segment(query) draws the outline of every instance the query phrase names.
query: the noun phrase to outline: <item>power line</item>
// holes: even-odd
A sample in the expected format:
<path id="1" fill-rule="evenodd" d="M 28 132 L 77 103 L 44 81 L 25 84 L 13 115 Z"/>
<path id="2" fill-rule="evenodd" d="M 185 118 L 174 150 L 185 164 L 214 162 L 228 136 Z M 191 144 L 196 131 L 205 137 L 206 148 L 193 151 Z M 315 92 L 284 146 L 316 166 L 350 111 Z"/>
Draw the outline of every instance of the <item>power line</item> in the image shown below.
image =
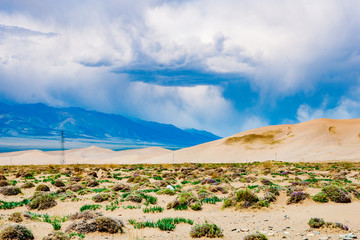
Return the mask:
<path id="1" fill-rule="evenodd" d="M 65 163 L 65 142 L 64 135 L 64 131 L 61 131 L 61 164 L 64 165 Z"/>

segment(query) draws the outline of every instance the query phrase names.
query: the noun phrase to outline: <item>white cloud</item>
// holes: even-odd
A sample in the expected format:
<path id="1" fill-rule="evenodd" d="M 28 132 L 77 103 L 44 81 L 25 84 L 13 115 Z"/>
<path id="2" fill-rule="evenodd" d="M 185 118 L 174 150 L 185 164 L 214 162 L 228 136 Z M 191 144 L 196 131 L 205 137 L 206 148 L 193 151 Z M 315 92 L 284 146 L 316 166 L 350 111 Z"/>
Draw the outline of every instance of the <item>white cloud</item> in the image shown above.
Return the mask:
<path id="1" fill-rule="evenodd" d="M 63 1 L 8 1 L 8 7 L 0 9 L 0 26 L 13 26 L 10 31 L 0 27 L 0 98 L 24 102 L 43 102 L 54 105 L 72 106 L 77 105 L 104 111 L 126 114 L 162 122 L 169 122 L 185 127 L 203 128 L 224 135 L 251 128 L 267 125 L 266 121 L 250 115 L 240 118 L 240 110 L 236 111 L 231 102 L 224 97 L 222 87 L 207 85 L 189 87 L 179 86 L 167 87 L 138 82 L 131 82 L 126 74 L 116 75 L 110 72 L 122 67 L 129 68 L 136 66 L 172 68 L 183 67 L 223 73 L 233 73 L 245 75 L 260 92 L 272 95 L 288 95 L 314 87 L 322 75 L 340 72 L 359 71 L 360 61 L 359 35 L 353 34 L 360 31 L 360 5 L 357 0 L 342 1 L 330 0 L 312 1 L 308 0 L 292 1 L 279 0 L 241 1 L 232 0 L 164 1 L 123 1 L 111 0 L 103 1 L 85 0 L 80 2 L 67 0 Z M 298 119 L 302 121 L 320 116 L 353 116 L 356 111 L 357 103 L 349 99 L 331 111 L 323 109 L 316 110 L 304 105 L 298 109 Z"/>
<path id="2" fill-rule="evenodd" d="M 341 119 L 345 119 L 360 118 L 360 101 L 353 99 L 346 98 L 342 98 L 339 102 L 337 106 L 333 108 L 326 108 L 326 105 L 323 105 L 321 108 L 315 109 L 305 104 L 300 106 L 297 111 L 297 121 L 302 122 L 320 118 Z"/>

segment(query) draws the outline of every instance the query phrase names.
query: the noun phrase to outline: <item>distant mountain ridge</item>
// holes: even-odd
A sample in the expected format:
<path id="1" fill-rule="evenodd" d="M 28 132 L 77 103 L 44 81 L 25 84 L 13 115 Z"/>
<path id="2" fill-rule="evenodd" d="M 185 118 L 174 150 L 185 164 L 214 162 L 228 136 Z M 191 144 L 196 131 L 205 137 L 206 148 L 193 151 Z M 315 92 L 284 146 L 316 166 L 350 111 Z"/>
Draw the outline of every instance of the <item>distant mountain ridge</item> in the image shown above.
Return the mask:
<path id="1" fill-rule="evenodd" d="M 66 137 L 71 138 L 92 138 L 97 139 L 118 138 L 150 142 L 180 145 L 185 146 L 191 146 L 219 139 L 219 137 L 211 133 L 194 129 L 182 129 L 170 124 L 164 124 L 136 119 L 130 119 L 120 115 L 113 114 L 109 114 L 72 107 L 68 108 L 58 108 L 52 107 L 42 104 L 16 104 L 12 105 L 8 104 L 0 103 L 0 137 L 20 137 L 53 136 L 59 136 L 61 129 L 65 132 Z"/>

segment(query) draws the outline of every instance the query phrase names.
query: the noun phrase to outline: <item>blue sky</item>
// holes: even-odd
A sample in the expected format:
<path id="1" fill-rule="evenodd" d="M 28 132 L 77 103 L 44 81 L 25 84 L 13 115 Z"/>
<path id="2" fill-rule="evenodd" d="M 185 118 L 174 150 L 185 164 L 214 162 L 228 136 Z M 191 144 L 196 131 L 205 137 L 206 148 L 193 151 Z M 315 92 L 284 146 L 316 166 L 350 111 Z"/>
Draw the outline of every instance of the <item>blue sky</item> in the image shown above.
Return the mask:
<path id="1" fill-rule="evenodd" d="M 93 0 L 71 1 L 0 0 L 0 101 L 20 103 L 42 102 L 54 106 L 74 106 L 165 123 L 171 123 L 182 128 L 194 128 L 207 130 L 224 137 L 244 130 L 274 124 L 295 123 L 317 118 L 360 118 L 360 5 L 357 0 L 340 1 L 330 0 L 307 1 L 263 0 L 224 0 L 220 1 L 210 0 L 186 1 L 166 0 L 132 1 L 111 0 L 99 1 Z"/>

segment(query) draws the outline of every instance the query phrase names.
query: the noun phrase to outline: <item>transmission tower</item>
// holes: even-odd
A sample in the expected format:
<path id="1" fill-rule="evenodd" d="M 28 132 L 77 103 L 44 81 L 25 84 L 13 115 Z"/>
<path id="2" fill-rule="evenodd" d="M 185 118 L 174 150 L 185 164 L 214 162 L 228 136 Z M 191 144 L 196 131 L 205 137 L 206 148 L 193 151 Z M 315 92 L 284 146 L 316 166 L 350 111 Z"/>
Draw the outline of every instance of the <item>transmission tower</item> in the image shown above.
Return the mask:
<path id="1" fill-rule="evenodd" d="M 65 164 L 65 142 L 64 135 L 64 131 L 61 131 L 61 163 L 62 165 Z"/>

